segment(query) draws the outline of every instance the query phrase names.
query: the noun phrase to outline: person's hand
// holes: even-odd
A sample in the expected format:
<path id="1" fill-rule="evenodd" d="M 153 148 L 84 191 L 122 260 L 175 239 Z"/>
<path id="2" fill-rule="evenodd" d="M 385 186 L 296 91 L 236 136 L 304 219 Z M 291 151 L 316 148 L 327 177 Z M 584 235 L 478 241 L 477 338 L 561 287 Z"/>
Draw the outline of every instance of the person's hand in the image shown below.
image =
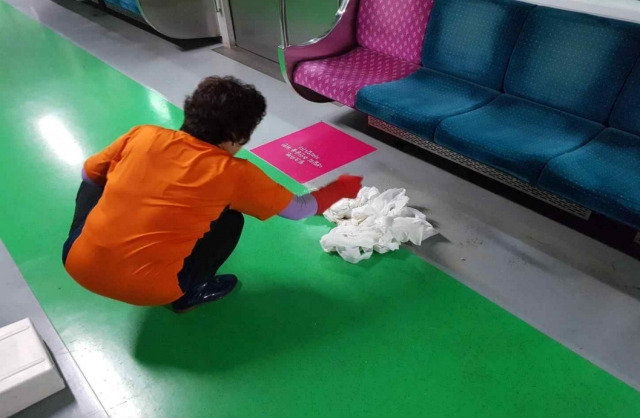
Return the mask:
<path id="1" fill-rule="evenodd" d="M 340 176 L 338 179 L 312 193 L 318 204 L 318 215 L 323 213 L 336 202 L 344 198 L 355 198 L 362 186 L 363 177 L 359 176 L 354 176 L 345 174 Z"/>

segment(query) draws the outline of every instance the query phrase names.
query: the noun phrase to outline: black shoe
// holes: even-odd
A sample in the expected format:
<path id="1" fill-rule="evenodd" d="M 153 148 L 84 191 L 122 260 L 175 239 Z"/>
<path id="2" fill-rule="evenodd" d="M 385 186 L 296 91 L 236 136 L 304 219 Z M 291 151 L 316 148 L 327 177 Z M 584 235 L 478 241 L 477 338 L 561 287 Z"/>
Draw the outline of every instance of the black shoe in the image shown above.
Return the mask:
<path id="1" fill-rule="evenodd" d="M 182 297 L 171 304 L 172 310 L 177 313 L 184 313 L 202 304 L 218 300 L 229 294 L 236 286 L 238 282 L 237 277 L 233 275 L 222 275 L 213 277 L 213 279 L 198 285 L 186 292 Z"/>

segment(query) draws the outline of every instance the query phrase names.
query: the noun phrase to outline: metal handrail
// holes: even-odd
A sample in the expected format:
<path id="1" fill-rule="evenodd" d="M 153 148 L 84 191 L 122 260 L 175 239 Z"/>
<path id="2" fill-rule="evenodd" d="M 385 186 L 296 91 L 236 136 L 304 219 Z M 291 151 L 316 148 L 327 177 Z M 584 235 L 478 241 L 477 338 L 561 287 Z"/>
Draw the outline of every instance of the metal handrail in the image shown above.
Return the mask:
<path id="1" fill-rule="evenodd" d="M 287 14 L 287 4 L 286 0 L 280 0 L 280 19 L 281 37 L 282 43 L 285 48 L 290 46 L 289 39 L 288 27 Z"/>
<path id="2" fill-rule="evenodd" d="M 285 49 L 291 46 L 305 46 L 314 44 L 320 41 L 330 34 L 333 29 L 337 26 L 346 10 L 350 0 L 338 0 L 338 9 L 336 13 L 334 22 L 326 33 L 321 36 L 312 39 L 304 43 L 293 45 L 290 42 L 287 15 L 287 0 L 280 0 L 280 24 L 282 45 Z"/>
<path id="3" fill-rule="evenodd" d="M 355 46 L 355 22 L 359 0 L 339 0 L 339 5 L 336 15 L 335 21 L 329 30 L 323 35 L 301 44 L 291 44 L 289 36 L 287 16 L 287 5 L 286 0 L 280 0 L 280 16 L 282 44 L 278 47 L 278 60 L 284 81 L 301 96 L 311 101 L 320 102 L 330 101 L 330 99 L 303 87 L 296 86 L 293 80 L 293 72 L 298 63 L 305 61 L 338 55 L 347 51 Z"/>

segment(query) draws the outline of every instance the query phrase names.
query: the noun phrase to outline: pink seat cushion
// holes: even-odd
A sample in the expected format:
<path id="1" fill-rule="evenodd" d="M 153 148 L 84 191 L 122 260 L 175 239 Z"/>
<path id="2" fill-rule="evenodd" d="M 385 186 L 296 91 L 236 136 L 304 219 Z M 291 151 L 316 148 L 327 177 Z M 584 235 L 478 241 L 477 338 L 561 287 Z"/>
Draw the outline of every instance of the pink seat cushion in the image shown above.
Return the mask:
<path id="1" fill-rule="evenodd" d="M 360 47 L 340 56 L 321 60 L 303 62 L 297 67 L 294 74 L 294 82 L 348 106 L 354 107 L 357 92 L 365 86 L 393 81 L 407 76 L 417 70 L 420 66 L 390 56 L 379 52 Z"/>
<path id="2" fill-rule="evenodd" d="M 422 46 L 430 13 L 433 6 L 433 0 L 360 0 L 357 27 L 357 40 L 358 44 L 369 49 L 384 53 L 400 59 L 419 64 L 421 60 Z"/>

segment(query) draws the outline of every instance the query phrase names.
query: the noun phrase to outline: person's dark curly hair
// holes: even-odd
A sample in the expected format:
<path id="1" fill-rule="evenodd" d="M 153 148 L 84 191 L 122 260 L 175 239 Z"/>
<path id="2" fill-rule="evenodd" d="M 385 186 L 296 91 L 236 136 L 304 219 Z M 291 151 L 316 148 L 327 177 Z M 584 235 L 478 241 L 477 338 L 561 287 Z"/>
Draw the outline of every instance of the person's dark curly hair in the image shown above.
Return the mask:
<path id="1" fill-rule="evenodd" d="M 185 132 L 203 141 L 216 145 L 229 141 L 243 145 L 248 142 L 252 133 L 265 115 L 266 109 L 266 101 L 262 94 L 252 85 L 245 84 L 231 76 L 223 77 L 214 76 L 206 78 L 200 82 L 193 94 L 187 97 L 184 104 L 184 122 L 180 130 Z"/>

